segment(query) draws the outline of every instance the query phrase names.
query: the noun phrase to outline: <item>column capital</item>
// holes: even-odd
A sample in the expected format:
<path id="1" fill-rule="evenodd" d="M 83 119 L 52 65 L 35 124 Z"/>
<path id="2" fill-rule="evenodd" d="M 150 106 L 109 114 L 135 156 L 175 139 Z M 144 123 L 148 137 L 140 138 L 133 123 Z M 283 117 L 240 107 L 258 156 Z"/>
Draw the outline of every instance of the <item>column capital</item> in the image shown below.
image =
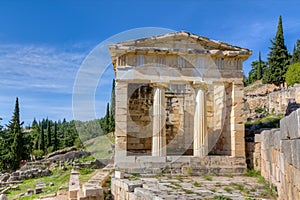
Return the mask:
<path id="1" fill-rule="evenodd" d="M 192 84 L 192 87 L 196 89 L 208 90 L 208 85 L 204 82 L 195 82 L 195 80 Z"/>
<path id="2" fill-rule="evenodd" d="M 223 81 L 213 81 L 212 84 L 215 85 L 225 85 L 227 83 Z"/>

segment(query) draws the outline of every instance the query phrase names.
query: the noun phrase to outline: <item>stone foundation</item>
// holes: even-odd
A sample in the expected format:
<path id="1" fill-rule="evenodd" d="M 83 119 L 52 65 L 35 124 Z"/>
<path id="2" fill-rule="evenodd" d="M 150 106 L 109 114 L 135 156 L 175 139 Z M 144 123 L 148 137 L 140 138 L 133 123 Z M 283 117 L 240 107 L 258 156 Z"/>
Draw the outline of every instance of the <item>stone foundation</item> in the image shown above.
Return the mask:
<path id="1" fill-rule="evenodd" d="M 128 159 L 127 162 L 123 162 L 121 166 L 115 166 L 115 170 L 120 170 L 131 173 L 158 173 L 163 172 L 167 173 L 176 174 L 187 173 L 187 170 L 194 175 L 198 175 L 210 173 L 218 175 L 222 175 L 231 174 L 239 175 L 245 173 L 247 169 L 245 157 L 219 156 L 207 156 L 202 158 L 190 156 L 170 156 L 164 157 L 142 156 L 130 156 L 131 163 Z"/>

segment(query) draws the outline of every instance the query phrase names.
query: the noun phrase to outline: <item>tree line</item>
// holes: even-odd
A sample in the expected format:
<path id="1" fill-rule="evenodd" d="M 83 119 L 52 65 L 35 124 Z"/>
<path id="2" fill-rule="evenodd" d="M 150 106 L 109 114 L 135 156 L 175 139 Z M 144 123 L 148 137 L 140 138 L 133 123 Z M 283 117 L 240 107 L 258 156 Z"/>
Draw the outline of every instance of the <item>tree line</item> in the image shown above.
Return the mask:
<path id="1" fill-rule="evenodd" d="M 282 23 L 282 18 L 280 15 L 278 22 L 277 31 L 275 37 L 271 41 L 271 47 L 269 47 L 270 51 L 268 54 L 267 61 L 263 61 L 261 58 L 261 53 L 259 52 L 258 56 L 258 60 L 252 62 L 251 65 L 252 67 L 247 77 L 244 76 L 244 84 L 249 85 L 253 83 L 258 80 L 262 80 L 263 83 L 274 84 L 277 86 L 281 86 L 286 83 L 291 86 L 296 83 L 300 83 L 300 39 L 297 40 L 293 50 L 292 54 L 289 53 L 285 44 Z"/>
<path id="2" fill-rule="evenodd" d="M 9 171 L 13 171 L 19 168 L 21 160 L 31 160 L 38 159 L 49 153 L 71 146 L 83 147 L 83 142 L 101 135 L 114 131 L 115 127 L 115 80 L 113 80 L 110 104 L 107 104 L 106 113 L 103 118 L 84 122 L 72 120 L 68 122 L 66 119 L 56 121 L 45 118 L 38 120 L 34 119 L 30 126 L 23 128 L 23 123 L 20 119 L 19 99 L 17 97 L 16 100 L 12 118 L 6 126 L 0 125 L 0 172 Z"/>

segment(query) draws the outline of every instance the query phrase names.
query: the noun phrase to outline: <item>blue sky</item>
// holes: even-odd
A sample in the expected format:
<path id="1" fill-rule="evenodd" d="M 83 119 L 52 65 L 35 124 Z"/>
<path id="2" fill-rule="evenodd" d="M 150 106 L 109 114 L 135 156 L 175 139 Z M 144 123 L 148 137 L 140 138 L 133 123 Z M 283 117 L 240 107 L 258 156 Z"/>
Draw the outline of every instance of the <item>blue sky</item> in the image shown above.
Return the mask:
<path id="1" fill-rule="evenodd" d="M 282 15 L 285 38 L 287 47 L 291 51 L 296 40 L 300 38 L 300 22 L 299 1 L 261 0 L 242 1 L 238 0 L 188 0 L 184 1 L 168 0 L 137 1 L 105 0 L 99 1 L 88 0 L 55 0 L 41 1 L 37 0 L 17 1 L 2 0 L 0 6 L 0 117 L 4 118 L 1 124 L 5 124 L 11 117 L 13 110 L 15 99 L 18 95 L 20 103 L 21 118 L 27 126 L 35 117 L 39 119 L 46 117 L 54 120 L 63 119 L 72 120 L 72 91 L 77 72 L 81 64 L 90 51 L 107 38 L 126 30 L 141 27 L 159 27 L 177 30 L 186 30 L 193 33 L 248 48 L 253 50 L 253 56 L 243 64 L 246 75 L 250 69 L 250 65 L 253 60 L 257 59 L 258 51 L 262 51 L 262 58 L 266 59 L 270 42 L 276 32 L 278 16 Z M 113 73 L 111 68 L 105 75 L 106 79 L 102 81 L 96 92 L 96 104 L 97 116 L 102 116 L 104 112 L 106 103 L 109 99 L 110 94 L 111 80 Z"/>

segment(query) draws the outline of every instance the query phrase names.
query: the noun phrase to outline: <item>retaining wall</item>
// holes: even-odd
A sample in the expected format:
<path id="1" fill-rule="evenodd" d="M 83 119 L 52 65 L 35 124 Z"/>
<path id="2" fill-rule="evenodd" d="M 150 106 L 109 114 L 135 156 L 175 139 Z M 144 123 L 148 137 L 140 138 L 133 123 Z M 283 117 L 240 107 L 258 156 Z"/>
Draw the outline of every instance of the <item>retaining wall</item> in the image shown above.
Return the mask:
<path id="1" fill-rule="evenodd" d="M 277 198 L 286 200 L 288 199 L 293 200 L 300 199 L 300 108 L 290 114 L 289 116 L 283 118 L 280 122 L 280 129 L 265 130 L 260 134 L 255 135 L 255 147 L 253 155 L 253 160 L 255 170 L 261 170 L 261 174 L 264 178 L 277 187 L 279 197 Z"/>

